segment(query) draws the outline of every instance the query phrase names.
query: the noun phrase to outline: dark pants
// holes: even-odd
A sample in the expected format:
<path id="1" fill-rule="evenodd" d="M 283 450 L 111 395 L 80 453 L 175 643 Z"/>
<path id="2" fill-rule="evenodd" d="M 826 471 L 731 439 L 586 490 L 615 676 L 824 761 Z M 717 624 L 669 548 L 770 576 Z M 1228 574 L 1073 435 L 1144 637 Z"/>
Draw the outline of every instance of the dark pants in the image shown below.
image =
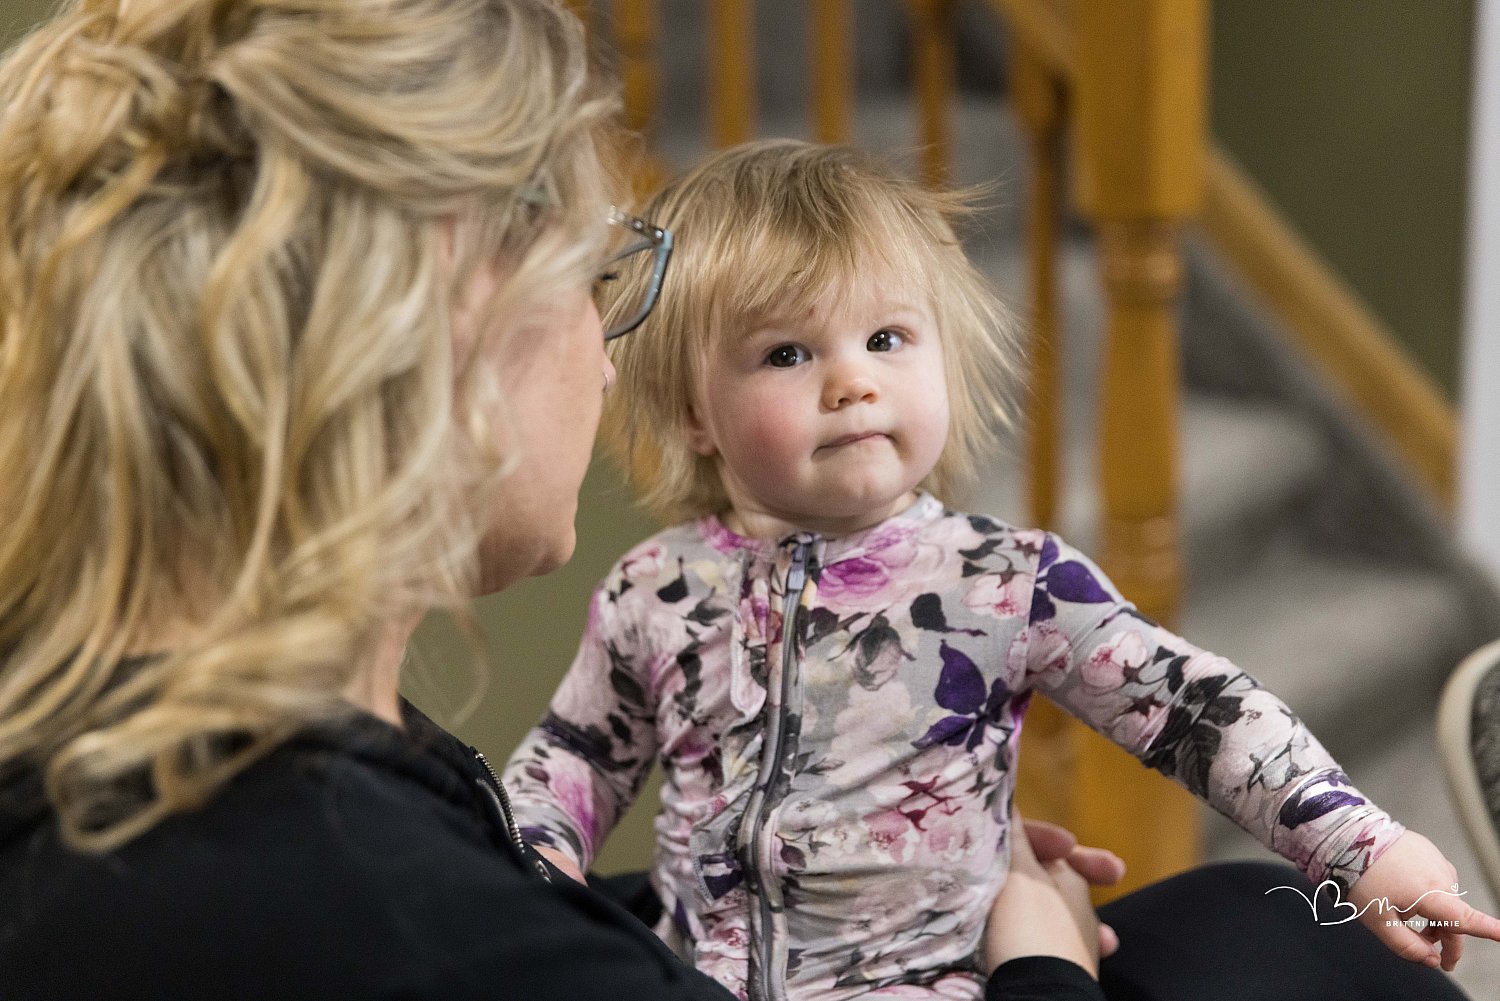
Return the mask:
<path id="1" fill-rule="evenodd" d="M 1358 921 L 1328 926 L 1318 926 L 1304 898 L 1285 890 L 1267 893 L 1274 886 L 1293 886 L 1311 900 L 1312 886 L 1298 871 L 1285 863 L 1256 861 L 1208 864 L 1143 888 L 1099 908 L 1100 918 L 1117 929 L 1120 950 L 1102 962 L 1100 983 L 1110 1001 L 1462 1001 L 1466 996 L 1445 974 L 1399 958 Z M 591 877 L 590 884 L 651 924 L 662 909 L 642 872 L 601 879 Z M 1332 909 L 1325 899 L 1318 909 L 1325 920 L 1331 920 Z"/>
<path id="2" fill-rule="evenodd" d="M 1360 922 L 1318 926 L 1304 898 L 1283 889 L 1266 894 L 1274 886 L 1294 886 L 1310 900 L 1313 886 L 1295 869 L 1283 863 L 1255 861 L 1205 865 L 1141 889 L 1099 908 L 1100 919 L 1115 927 L 1121 942 L 1118 952 L 1102 962 L 1100 982 L 1110 1001 L 1239 1001 L 1419 1001 L 1423 999 L 1462 999 L 1467 996 L 1444 973 L 1398 958 Z M 1326 897 L 1318 907 L 1323 920 L 1336 919 Z"/>

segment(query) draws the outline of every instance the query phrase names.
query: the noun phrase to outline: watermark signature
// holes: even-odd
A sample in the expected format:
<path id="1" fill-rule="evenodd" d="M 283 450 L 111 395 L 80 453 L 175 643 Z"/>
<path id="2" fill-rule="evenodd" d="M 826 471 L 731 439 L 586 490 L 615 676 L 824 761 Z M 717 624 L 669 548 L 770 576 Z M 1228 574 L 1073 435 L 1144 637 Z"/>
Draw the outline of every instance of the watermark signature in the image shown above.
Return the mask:
<path id="1" fill-rule="evenodd" d="M 1468 891 L 1459 892 L 1459 884 L 1453 884 L 1451 891 L 1438 889 L 1427 891 L 1405 908 L 1392 906 L 1388 897 L 1373 898 L 1362 907 L 1357 907 L 1353 902 L 1342 900 L 1340 884 L 1331 879 L 1326 879 L 1315 888 L 1311 898 L 1295 886 L 1276 886 L 1265 891 L 1266 895 L 1276 890 L 1288 890 L 1300 896 L 1308 906 L 1316 923 L 1320 926 L 1340 925 L 1359 918 L 1373 906 L 1377 907 L 1377 916 L 1390 911 L 1400 915 L 1412 910 L 1427 896 L 1435 893 L 1457 897 L 1465 896 Z M 1327 920 L 1319 918 L 1316 899 L 1325 886 L 1332 889 L 1334 914 L 1344 907 L 1348 912 L 1346 916 Z M 1420 916 L 1410 919 L 1388 919 L 1386 924 L 1392 926 L 1399 924 L 1418 930 L 1431 927 L 1459 927 L 1460 921 L 1429 920 Z"/>

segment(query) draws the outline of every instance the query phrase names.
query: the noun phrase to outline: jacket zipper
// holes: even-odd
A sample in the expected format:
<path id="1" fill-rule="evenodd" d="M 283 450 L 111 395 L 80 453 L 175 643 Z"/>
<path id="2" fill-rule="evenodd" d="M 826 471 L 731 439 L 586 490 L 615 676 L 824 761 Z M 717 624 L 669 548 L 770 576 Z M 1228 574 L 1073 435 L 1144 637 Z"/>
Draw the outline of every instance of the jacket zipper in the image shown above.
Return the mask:
<path id="1" fill-rule="evenodd" d="M 488 795 L 493 805 L 497 807 L 503 820 L 507 835 L 524 858 L 528 858 L 526 846 L 521 836 L 507 792 L 498 774 L 484 754 L 476 748 L 470 749 L 492 780 L 493 786 L 477 779 L 476 784 Z M 550 882 L 550 877 L 545 865 L 539 859 L 532 859 L 534 866 L 544 880 Z"/>
<path id="2" fill-rule="evenodd" d="M 774 831 L 766 831 L 766 818 L 772 807 L 770 793 L 781 773 L 787 734 L 788 709 L 797 683 L 795 664 L 797 616 L 806 582 L 806 573 L 810 544 L 799 540 L 794 548 L 787 574 L 782 623 L 782 664 L 779 708 L 775 717 L 768 720 L 768 728 L 756 790 L 741 829 L 741 843 L 748 847 L 746 865 L 754 872 L 758 899 L 759 933 L 754 935 L 759 960 L 748 984 L 751 1001 L 785 1001 L 783 956 L 774 935 L 774 915 L 781 896 L 773 874 L 774 861 L 771 850 L 775 837 Z"/>

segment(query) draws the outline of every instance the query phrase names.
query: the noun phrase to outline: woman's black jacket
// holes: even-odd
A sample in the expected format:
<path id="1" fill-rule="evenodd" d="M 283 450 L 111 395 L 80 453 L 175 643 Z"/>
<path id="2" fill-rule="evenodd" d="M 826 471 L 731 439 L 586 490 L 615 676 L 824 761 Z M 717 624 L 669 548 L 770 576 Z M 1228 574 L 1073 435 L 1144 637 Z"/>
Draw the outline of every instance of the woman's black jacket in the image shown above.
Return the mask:
<path id="1" fill-rule="evenodd" d="M 34 775 L 14 772 L 0 784 L 0 1000 L 191 999 L 277 1001 L 367 999 L 516 999 L 520 1001 L 654 1001 L 731 998 L 721 987 L 677 960 L 646 927 L 612 902 L 556 873 L 549 884 L 537 871 L 537 857 L 512 842 L 493 779 L 478 754 L 406 705 L 404 732 L 369 715 L 305 732 L 245 771 L 198 811 L 173 816 L 112 854 L 86 857 L 63 848 Z M 1104 996 L 1079 967 L 1059 959 L 1032 957 L 1005 964 L 988 985 L 988 999 L 1099 999 Z"/>

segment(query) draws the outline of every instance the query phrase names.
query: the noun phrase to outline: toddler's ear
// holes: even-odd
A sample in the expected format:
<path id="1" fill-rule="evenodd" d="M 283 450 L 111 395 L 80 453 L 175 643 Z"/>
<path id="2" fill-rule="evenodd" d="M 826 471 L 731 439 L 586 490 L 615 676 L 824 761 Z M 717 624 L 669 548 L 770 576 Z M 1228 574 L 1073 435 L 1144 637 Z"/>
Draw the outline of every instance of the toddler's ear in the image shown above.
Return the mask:
<path id="1" fill-rule="evenodd" d="M 697 414 L 696 404 L 689 403 L 683 422 L 683 428 L 689 444 L 693 451 L 705 457 L 711 457 L 717 454 L 717 448 L 712 435 Z"/>

